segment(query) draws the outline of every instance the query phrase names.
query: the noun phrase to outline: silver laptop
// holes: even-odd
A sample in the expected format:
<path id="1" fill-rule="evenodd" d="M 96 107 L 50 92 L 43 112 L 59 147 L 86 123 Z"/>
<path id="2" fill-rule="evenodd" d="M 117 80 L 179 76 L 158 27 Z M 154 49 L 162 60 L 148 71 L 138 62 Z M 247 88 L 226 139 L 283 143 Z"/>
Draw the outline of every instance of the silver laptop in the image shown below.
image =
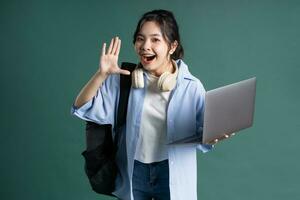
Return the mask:
<path id="1" fill-rule="evenodd" d="M 202 131 L 203 133 L 199 135 L 195 135 L 184 138 L 174 141 L 168 144 L 184 144 L 191 143 L 206 144 L 210 144 L 216 139 L 220 140 L 225 138 L 224 135 L 227 134 L 235 133 L 243 129 L 251 127 L 253 123 L 255 101 L 256 87 L 256 77 L 225 86 L 212 90 L 206 92 L 205 97 L 204 126 Z"/>

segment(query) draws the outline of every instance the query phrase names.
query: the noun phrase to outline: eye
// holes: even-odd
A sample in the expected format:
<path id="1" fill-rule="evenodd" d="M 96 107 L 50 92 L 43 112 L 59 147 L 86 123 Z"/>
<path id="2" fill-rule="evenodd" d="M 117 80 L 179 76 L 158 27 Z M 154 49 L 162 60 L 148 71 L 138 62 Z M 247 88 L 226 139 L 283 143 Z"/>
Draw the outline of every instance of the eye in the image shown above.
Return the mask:
<path id="1" fill-rule="evenodd" d="M 139 42 L 145 40 L 141 37 L 139 35 L 136 39 L 136 41 L 138 41 Z"/>
<path id="2" fill-rule="evenodd" d="M 161 40 L 158 38 L 153 38 L 152 41 L 155 42 L 159 42 Z"/>

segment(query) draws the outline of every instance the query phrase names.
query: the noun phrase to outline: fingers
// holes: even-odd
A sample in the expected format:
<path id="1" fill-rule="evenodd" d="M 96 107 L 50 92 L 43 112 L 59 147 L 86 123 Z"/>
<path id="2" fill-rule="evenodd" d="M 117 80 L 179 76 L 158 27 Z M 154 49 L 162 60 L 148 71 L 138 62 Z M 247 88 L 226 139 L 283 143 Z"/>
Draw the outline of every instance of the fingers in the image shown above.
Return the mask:
<path id="1" fill-rule="evenodd" d="M 116 53 L 118 49 L 119 43 L 120 41 L 118 37 L 115 37 L 114 40 L 113 49 L 112 47 L 112 52 L 111 53 L 115 55 L 116 55 Z"/>
<path id="2" fill-rule="evenodd" d="M 119 37 L 114 37 L 116 38 L 112 38 L 108 49 L 106 53 L 105 52 L 105 48 L 102 49 L 102 55 L 109 54 L 111 54 L 118 55 L 120 51 L 121 43 L 121 39 L 120 41 Z M 104 44 L 106 45 L 105 42 Z"/>
<path id="3" fill-rule="evenodd" d="M 214 145 L 215 144 L 224 139 L 229 139 L 227 138 L 231 137 L 235 135 L 235 133 L 231 133 L 229 134 L 225 134 L 222 136 L 209 142 L 208 144 Z"/>
<path id="4" fill-rule="evenodd" d="M 106 43 L 104 43 L 102 47 L 102 56 L 106 55 L 105 54 L 106 48 Z"/>
<path id="5" fill-rule="evenodd" d="M 119 72 L 121 74 L 126 75 L 130 75 L 130 71 L 126 70 L 124 70 L 120 69 Z"/>
<path id="6" fill-rule="evenodd" d="M 215 139 L 211 141 L 206 144 L 214 145 L 219 142 L 219 139 Z"/>
<path id="7" fill-rule="evenodd" d="M 121 46 L 121 41 L 118 37 L 118 41 L 116 50 L 115 55 L 119 55 L 120 50 Z"/>
<path id="8" fill-rule="evenodd" d="M 114 38 L 112 38 L 110 44 L 110 45 L 107 51 L 107 54 L 111 54 L 112 48 L 113 48 Z"/>

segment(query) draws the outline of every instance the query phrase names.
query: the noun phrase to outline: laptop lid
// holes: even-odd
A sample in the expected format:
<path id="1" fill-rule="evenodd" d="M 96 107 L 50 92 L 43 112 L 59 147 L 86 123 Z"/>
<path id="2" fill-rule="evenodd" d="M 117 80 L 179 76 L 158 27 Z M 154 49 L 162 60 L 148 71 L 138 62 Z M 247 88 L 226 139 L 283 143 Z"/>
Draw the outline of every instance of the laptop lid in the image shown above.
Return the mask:
<path id="1" fill-rule="evenodd" d="M 203 135 L 195 135 L 184 138 L 174 141 L 169 144 L 187 144 L 189 143 L 208 144 L 212 143 L 215 139 L 225 138 L 224 135 L 236 132 L 243 129 L 250 127 L 253 123 L 254 109 L 256 89 L 256 77 L 235 83 L 212 90 L 206 92 L 205 99 L 204 123 L 203 131 Z"/>
<path id="2" fill-rule="evenodd" d="M 220 138 L 224 138 L 224 135 L 227 134 L 233 133 L 252 126 L 253 122 L 255 100 L 256 88 L 256 77 L 225 86 L 206 92 L 204 119 L 203 138 L 203 143 L 206 144 Z"/>

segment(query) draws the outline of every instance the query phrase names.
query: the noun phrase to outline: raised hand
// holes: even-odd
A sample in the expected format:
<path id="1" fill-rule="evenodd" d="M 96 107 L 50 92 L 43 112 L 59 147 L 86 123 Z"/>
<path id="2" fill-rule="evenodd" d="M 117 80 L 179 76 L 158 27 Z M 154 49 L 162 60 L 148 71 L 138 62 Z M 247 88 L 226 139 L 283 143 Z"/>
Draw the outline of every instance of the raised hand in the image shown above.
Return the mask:
<path id="1" fill-rule="evenodd" d="M 129 75 L 130 73 L 129 71 L 120 69 L 118 65 L 118 58 L 120 50 L 121 44 L 121 40 L 117 37 L 113 38 L 112 38 L 111 42 L 106 52 L 106 43 L 103 44 L 102 49 L 101 56 L 100 54 L 99 70 L 101 74 L 109 75 L 112 74 L 120 74 Z"/>

